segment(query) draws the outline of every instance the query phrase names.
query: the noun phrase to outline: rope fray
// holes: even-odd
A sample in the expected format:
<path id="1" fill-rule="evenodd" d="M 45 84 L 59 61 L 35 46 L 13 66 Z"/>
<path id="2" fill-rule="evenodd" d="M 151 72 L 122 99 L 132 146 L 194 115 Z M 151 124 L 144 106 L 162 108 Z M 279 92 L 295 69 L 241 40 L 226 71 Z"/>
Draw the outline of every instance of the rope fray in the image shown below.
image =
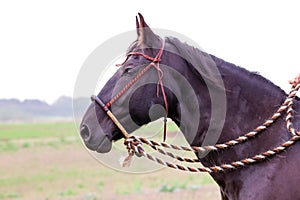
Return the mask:
<path id="1" fill-rule="evenodd" d="M 300 87 L 300 84 L 292 87 L 291 91 L 288 96 L 284 102 L 276 112 L 275 114 L 274 114 L 260 126 L 256 128 L 252 131 L 246 134 L 235 139 L 229 141 L 222 144 L 217 144 L 213 146 L 193 147 L 177 146 L 172 144 L 168 144 L 164 142 L 157 142 L 140 137 L 134 136 L 125 139 L 124 143 L 128 150 L 128 156 L 124 161 L 123 166 L 128 166 L 134 154 L 139 156 L 143 156 L 150 160 L 171 168 L 183 171 L 196 172 L 205 172 L 212 173 L 223 172 L 259 162 L 263 161 L 276 155 L 284 151 L 291 146 L 296 142 L 300 140 L 300 132 L 295 129 L 291 121 L 294 111 L 292 107 L 296 96 L 298 91 Z M 232 162 L 228 164 L 223 164 L 218 166 L 204 167 L 192 167 L 180 165 L 173 163 L 167 162 L 159 158 L 146 153 L 144 149 L 142 148 L 142 144 L 146 144 L 161 154 L 172 158 L 182 162 L 196 163 L 201 162 L 196 158 L 188 158 L 179 156 L 172 153 L 163 149 L 164 148 L 194 152 L 205 152 L 213 150 L 214 151 L 222 150 L 244 142 L 249 139 L 254 137 L 265 130 L 274 123 L 274 121 L 281 116 L 283 111 L 286 111 L 287 116 L 286 119 L 286 124 L 287 128 L 291 135 L 291 138 L 287 141 L 284 142 L 279 146 L 257 155 L 237 161 Z"/>
<path id="2" fill-rule="evenodd" d="M 124 167 L 130 167 L 132 160 L 132 158 L 134 154 L 134 152 L 128 152 L 128 155 L 124 158 L 121 157 L 120 160 L 121 165 L 122 163 L 122 167 L 126 168 Z"/>
<path id="3" fill-rule="evenodd" d="M 141 147 L 141 143 L 135 140 L 134 138 L 130 137 L 126 139 L 125 138 L 124 144 L 127 148 L 128 152 L 128 155 L 124 158 L 123 162 L 121 157 L 120 162 L 122 165 L 122 167 L 130 167 L 132 160 L 132 159 L 135 153 L 138 157 L 141 157 L 141 155 L 136 152 L 135 152 L 133 148 L 136 148 L 138 145 L 140 149 Z"/>

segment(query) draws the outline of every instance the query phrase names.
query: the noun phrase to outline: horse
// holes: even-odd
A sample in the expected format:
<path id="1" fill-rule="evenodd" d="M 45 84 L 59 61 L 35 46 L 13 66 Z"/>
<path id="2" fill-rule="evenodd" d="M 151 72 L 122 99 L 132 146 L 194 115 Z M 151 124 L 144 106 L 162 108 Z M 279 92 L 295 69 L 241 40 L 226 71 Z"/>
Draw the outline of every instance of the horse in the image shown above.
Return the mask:
<path id="1" fill-rule="evenodd" d="M 259 126 L 273 114 L 288 96 L 281 88 L 257 73 L 252 72 L 228 62 L 172 37 L 160 38 L 147 24 L 140 13 L 136 18 L 137 40 L 132 43 L 127 51 L 127 59 L 122 63 L 117 71 L 108 81 L 96 97 L 107 103 L 101 107 L 94 99 L 87 110 L 80 125 L 80 134 L 86 146 L 91 150 L 100 153 L 105 153 L 111 151 L 112 143 L 124 137 L 118 127 L 109 117 L 103 109 L 110 110 L 129 133 L 150 122 L 160 118 L 170 118 L 175 122 L 190 145 L 200 147 L 205 144 L 223 143 L 232 139 L 240 137 L 254 128 Z M 237 169 L 218 173 L 209 173 L 219 186 L 222 199 L 231 200 L 245 200 L 254 199 L 258 200 L 273 199 L 300 199 L 300 174 L 299 170 L 300 162 L 300 143 L 296 143 L 282 152 L 253 165 L 241 167 Z M 196 153 L 203 166 L 215 166 L 253 156 L 269 150 L 290 139 L 290 133 L 285 124 L 285 118 L 280 116 L 260 134 L 255 135 L 255 137 L 233 147 L 219 151 L 211 151 L 206 154 Z M 300 128 L 300 100 L 295 96 L 293 121 L 296 128 Z M 156 112 L 153 117 L 148 114 L 154 105 L 163 108 L 164 112 Z"/>

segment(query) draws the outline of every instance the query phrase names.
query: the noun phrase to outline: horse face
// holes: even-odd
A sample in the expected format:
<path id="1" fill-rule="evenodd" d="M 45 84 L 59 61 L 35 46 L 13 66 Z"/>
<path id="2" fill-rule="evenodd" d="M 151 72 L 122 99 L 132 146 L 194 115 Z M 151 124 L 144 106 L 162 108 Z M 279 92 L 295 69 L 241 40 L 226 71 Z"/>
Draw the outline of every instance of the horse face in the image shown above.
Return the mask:
<path id="1" fill-rule="evenodd" d="M 118 119 L 127 131 L 131 132 L 143 125 L 151 121 L 148 112 L 153 104 L 163 104 L 163 98 L 156 96 L 157 85 L 153 83 L 157 82 L 157 71 L 154 69 L 149 69 L 149 71 L 144 75 L 130 88 L 118 98 L 118 100 L 108 107 Z M 81 136 L 87 147 L 92 150 L 101 153 L 105 153 L 110 151 L 112 146 L 112 141 L 122 138 L 122 135 L 119 130 L 97 103 L 92 102 L 85 114 L 80 125 L 80 130 Z M 97 96 L 104 102 L 107 103 L 132 80 L 135 78 L 138 73 L 152 62 L 142 56 L 136 55 L 130 55 L 125 62 L 121 65 L 119 69 L 105 85 Z M 152 46 L 161 46 L 161 39 L 152 32 L 145 22 L 142 16 L 140 14 L 140 21 L 137 25 L 138 40 L 130 47 L 129 51 L 140 52 L 152 57 L 155 57 L 160 48 Z M 157 115 L 156 118 L 162 117 Z"/>

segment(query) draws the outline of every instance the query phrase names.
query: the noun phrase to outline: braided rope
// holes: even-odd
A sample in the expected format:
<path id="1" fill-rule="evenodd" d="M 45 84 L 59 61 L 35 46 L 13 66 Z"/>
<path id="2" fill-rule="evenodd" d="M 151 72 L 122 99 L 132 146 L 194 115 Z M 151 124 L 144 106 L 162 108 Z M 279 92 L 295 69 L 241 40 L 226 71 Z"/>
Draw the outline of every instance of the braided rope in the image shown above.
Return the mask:
<path id="1" fill-rule="evenodd" d="M 122 90 L 113 97 L 106 105 L 106 107 L 109 107 L 118 99 L 131 87 L 150 69 L 153 66 L 149 64 L 149 65 L 142 70 L 141 71 L 139 74 L 126 85 L 125 86 Z"/>
<path id="2" fill-rule="evenodd" d="M 130 88 L 152 67 L 153 67 L 158 71 L 159 81 L 158 79 L 158 84 L 161 85 L 163 96 L 164 94 L 165 106 L 166 104 L 167 106 L 165 98 L 166 99 L 163 88 L 162 83 L 162 73 L 160 72 L 161 70 L 159 66 L 159 62 L 161 61 L 161 57 L 165 46 L 165 40 L 163 40 L 162 46 L 155 58 L 146 55 L 146 54 L 138 52 L 132 52 L 128 54 L 126 59 L 123 64 L 116 66 L 122 66 L 127 60 L 130 55 L 137 55 L 145 57 L 147 59 L 153 61 L 149 64 L 134 77 L 130 82 L 126 84 L 124 88 L 111 99 L 106 105 L 107 109 L 109 107 L 116 101 Z"/>
<path id="3" fill-rule="evenodd" d="M 133 136 L 131 136 L 131 138 L 141 143 L 143 143 L 155 149 L 156 147 L 154 146 L 159 146 L 164 148 L 168 148 L 177 150 L 186 151 L 199 152 L 204 153 L 210 151 L 224 150 L 225 149 L 244 142 L 252 138 L 253 138 L 265 130 L 273 124 L 278 118 L 282 116 L 282 112 L 288 109 L 287 114 L 288 112 L 287 121 L 288 119 L 287 127 L 289 131 L 291 129 L 292 135 L 296 135 L 296 130 L 291 128 L 291 120 L 293 111 L 292 107 L 294 98 L 296 97 L 297 92 L 300 88 L 300 84 L 299 84 L 294 88 L 293 88 L 286 99 L 276 112 L 261 125 L 249 132 L 232 140 L 226 142 L 222 144 L 217 144 L 213 146 L 212 145 L 200 147 L 191 146 L 193 147 L 185 146 L 179 146 L 171 144 L 168 144 L 164 142 L 158 142 L 141 137 Z"/>
<path id="4" fill-rule="evenodd" d="M 133 153 L 143 156 L 153 161 L 165 166 L 175 169 L 183 171 L 196 172 L 205 172 L 212 173 L 223 172 L 229 170 L 234 169 L 255 163 L 263 161 L 271 157 L 284 151 L 289 147 L 293 145 L 296 141 L 300 140 L 300 132 L 297 132 L 293 126 L 291 120 L 293 116 L 293 107 L 292 109 L 293 102 L 300 87 L 299 83 L 296 87 L 293 86 L 291 91 L 287 98 L 283 104 L 271 118 L 266 121 L 263 125 L 244 135 L 223 144 L 218 144 L 214 146 L 196 147 L 190 147 L 178 146 L 161 142 L 157 142 L 149 140 L 144 138 L 140 138 L 133 136 L 124 141 L 130 155 L 133 155 Z M 199 159 L 185 158 L 166 151 L 162 149 L 157 147 L 158 146 L 171 149 L 188 151 L 197 152 L 204 152 L 210 150 L 218 150 L 227 148 L 235 145 L 245 141 L 255 136 L 264 130 L 272 124 L 275 120 L 279 118 L 284 110 L 287 110 L 286 124 L 288 129 L 292 136 L 289 140 L 284 142 L 279 146 L 252 157 L 243 159 L 238 161 L 231 162 L 230 164 L 223 164 L 218 166 L 206 167 L 193 167 L 180 165 L 168 162 L 147 153 L 145 151 L 142 147 L 142 143 L 147 144 L 155 150 L 162 154 L 178 160 L 184 162 L 190 162 L 192 163 L 199 162 Z"/>
<path id="5" fill-rule="evenodd" d="M 230 170 L 236 169 L 242 167 L 259 162 L 266 160 L 266 159 L 271 157 L 284 151 L 289 147 L 293 145 L 296 141 L 300 140 L 300 136 L 296 135 L 297 136 L 293 136 L 290 140 L 286 141 L 279 146 L 275 148 L 266 151 L 260 154 L 254 156 L 250 158 L 243 159 L 238 161 L 231 162 L 230 164 L 223 164 L 218 166 L 206 167 L 195 167 L 185 166 L 165 161 L 157 157 L 151 155 L 145 152 L 146 151 L 142 148 L 141 144 L 136 145 L 136 144 L 130 142 L 127 144 L 127 148 L 131 149 L 133 152 L 137 154 L 145 157 L 150 160 L 165 166 L 178 170 L 192 172 L 204 172 L 213 173 L 224 172 Z M 182 158 L 178 156 L 178 157 L 175 158 L 180 161 L 187 161 Z"/>

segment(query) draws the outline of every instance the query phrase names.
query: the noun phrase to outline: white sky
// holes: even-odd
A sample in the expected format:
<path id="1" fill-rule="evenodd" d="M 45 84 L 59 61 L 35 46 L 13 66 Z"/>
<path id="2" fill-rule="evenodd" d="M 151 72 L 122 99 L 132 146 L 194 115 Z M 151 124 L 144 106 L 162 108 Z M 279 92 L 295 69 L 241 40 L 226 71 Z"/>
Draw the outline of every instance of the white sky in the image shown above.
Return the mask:
<path id="1" fill-rule="evenodd" d="M 66 1 L 59 0 L 45 1 L 0 1 L 0 98 L 38 98 L 51 103 L 61 95 L 72 95 L 76 78 L 81 66 L 89 54 L 104 41 L 118 34 L 135 28 L 135 16 L 139 11 L 143 14 L 150 27 L 167 29 L 178 32 L 194 40 L 206 51 L 219 57 L 253 71 L 258 71 L 284 89 L 288 89 L 287 80 L 300 71 L 300 27 L 300 13 L 297 1 L 270 1 L 252 0 L 247 2 L 238 0 L 202 1 L 168 1 L 164 0 L 138 1 Z"/>

